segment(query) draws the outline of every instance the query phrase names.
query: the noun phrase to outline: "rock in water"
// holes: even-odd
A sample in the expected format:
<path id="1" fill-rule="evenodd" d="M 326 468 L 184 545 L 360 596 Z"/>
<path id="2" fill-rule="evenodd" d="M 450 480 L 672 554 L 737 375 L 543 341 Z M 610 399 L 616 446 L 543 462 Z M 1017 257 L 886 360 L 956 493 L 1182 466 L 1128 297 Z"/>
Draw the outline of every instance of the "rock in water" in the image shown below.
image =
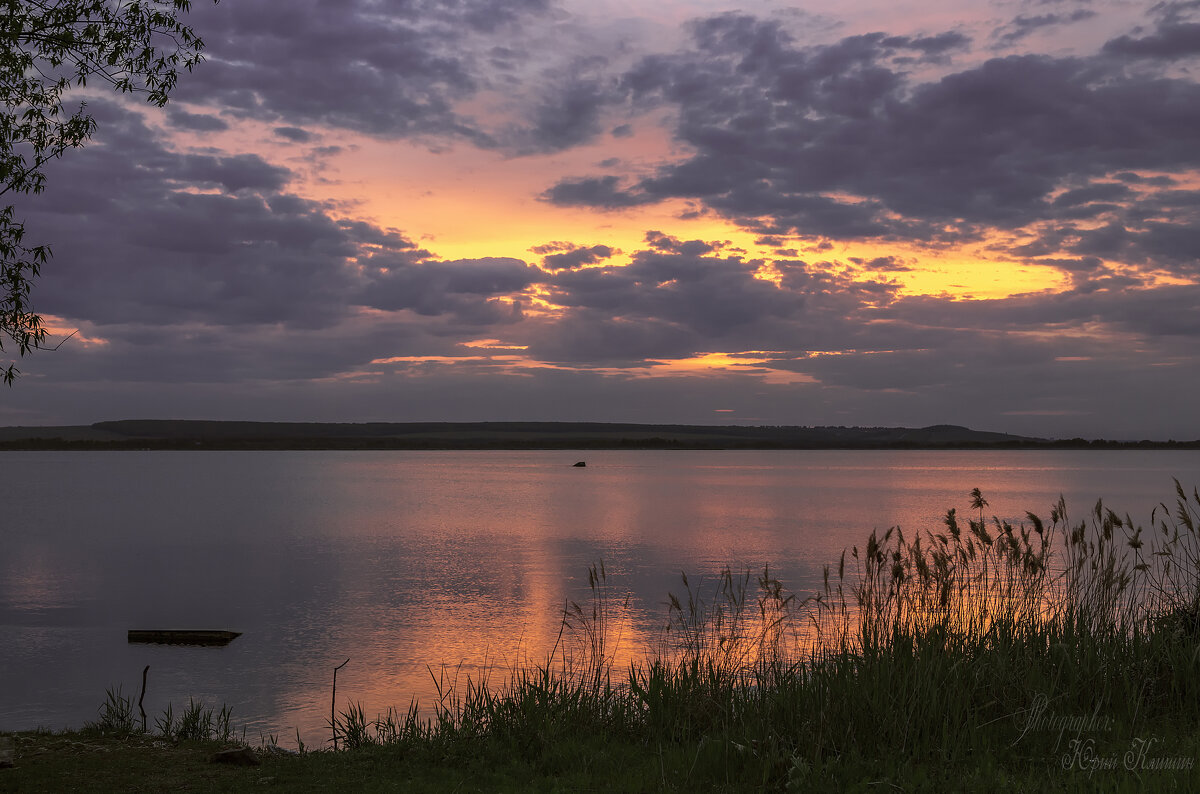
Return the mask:
<path id="1" fill-rule="evenodd" d="M 586 467 L 586 462 L 584 461 L 580 461 L 573 464 L 573 467 Z"/>

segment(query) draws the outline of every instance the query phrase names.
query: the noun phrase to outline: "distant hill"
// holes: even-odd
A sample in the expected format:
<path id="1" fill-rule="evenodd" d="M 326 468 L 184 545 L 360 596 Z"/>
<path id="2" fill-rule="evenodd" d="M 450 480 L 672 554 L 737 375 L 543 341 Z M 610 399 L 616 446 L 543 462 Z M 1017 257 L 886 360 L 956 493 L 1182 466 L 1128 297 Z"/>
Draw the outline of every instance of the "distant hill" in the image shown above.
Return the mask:
<path id="1" fill-rule="evenodd" d="M 956 425 L 936 425 L 923 428 L 819 426 L 720 426 L 665 424 L 542 422 L 412 423 L 301 423 L 179 420 L 126 420 L 101 422 L 88 426 L 28 427 L 0 427 L 0 449 L 516 449 L 918 449 L 977 448 L 1200 448 L 1200 442 L 1121 442 L 1081 439 L 1053 440 L 974 430 Z"/>
<path id="2" fill-rule="evenodd" d="M 101 449 L 105 448 L 348 449 L 699 448 L 815 449 L 830 448 L 932 448 L 963 446 L 1016 446 L 1048 443 L 1043 440 L 1000 433 L 983 432 L 952 425 L 938 425 L 919 429 L 872 427 L 731 426 L 547 422 L 411 423 L 302 423 L 176 420 L 122 420 L 80 426 L 0 428 L 0 448 L 52 448 Z"/>

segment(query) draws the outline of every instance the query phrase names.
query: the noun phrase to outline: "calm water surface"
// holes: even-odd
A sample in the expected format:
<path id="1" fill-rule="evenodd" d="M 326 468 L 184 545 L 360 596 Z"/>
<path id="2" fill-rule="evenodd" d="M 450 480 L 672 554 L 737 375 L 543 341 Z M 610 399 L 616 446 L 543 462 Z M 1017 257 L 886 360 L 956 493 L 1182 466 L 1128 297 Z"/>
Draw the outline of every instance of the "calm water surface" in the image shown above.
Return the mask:
<path id="1" fill-rule="evenodd" d="M 587 595 L 587 567 L 603 559 L 614 593 L 630 596 L 628 619 L 619 627 L 621 650 L 635 656 L 660 636 L 668 591 L 680 592 L 679 571 L 711 580 L 723 566 L 759 569 L 766 564 L 802 596 L 817 588 L 822 567 L 875 528 L 936 529 L 949 506 L 968 512 L 970 488 L 981 487 L 994 515 L 1018 521 L 1030 509 L 1045 517 L 1061 492 L 1078 517 L 1097 499 L 1147 525 L 1153 505 L 1173 498 L 1173 476 L 1189 487 L 1200 482 L 1200 453 L 1191 451 L 977 451 L 529 452 L 259 452 L 1 453 L 4 501 L 0 516 L 0 730 L 77 726 L 94 717 L 108 687 L 137 695 L 144 665 L 151 665 L 145 706 L 152 719 L 171 701 L 178 710 L 191 696 L 213 705 L 228 704 L 251 740 L 271 734 L 294 744 L 296 729 L 310 746 L 325 742 L 332 667 L 351 659 L 338 676 L 339 702 L 361 701 L 369 715 L 434 696 L 429 666 L 500 680 L 513 665 L 545 655 L 558 634 L 563 601 Z M 231 628 L 245 633 L 225 649 L 127 645 L 128 628 Z M 583 454 L 587 468 L 570 467 Z"/>

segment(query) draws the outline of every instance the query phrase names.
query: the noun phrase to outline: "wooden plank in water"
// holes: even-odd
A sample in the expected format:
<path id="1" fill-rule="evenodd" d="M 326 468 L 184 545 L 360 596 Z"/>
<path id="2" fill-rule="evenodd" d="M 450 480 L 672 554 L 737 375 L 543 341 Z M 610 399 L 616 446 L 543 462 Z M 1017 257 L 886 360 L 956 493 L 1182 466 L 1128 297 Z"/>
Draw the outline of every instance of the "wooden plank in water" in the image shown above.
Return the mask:
<path id="1" fill-rule="evenodd" d="M 128 643 L 145 643 L 185 645 L 225 646 L 242 633 L 240 632 L 215 630 L 128 630 Z"/>

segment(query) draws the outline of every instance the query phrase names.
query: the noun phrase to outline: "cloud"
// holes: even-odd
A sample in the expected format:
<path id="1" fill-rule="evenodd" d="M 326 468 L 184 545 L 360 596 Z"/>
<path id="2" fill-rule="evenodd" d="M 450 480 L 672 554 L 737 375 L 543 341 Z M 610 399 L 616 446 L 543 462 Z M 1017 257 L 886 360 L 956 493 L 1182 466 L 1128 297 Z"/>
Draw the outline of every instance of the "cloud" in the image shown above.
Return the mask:
<path id="1" fill-rule="evenodd" d="M 1114 55 L 1150 59 L 1175 60 L 1200 54 L 1200 23 L 1189 22 L 1183 23 L 1179 22 L 1169 23 L 1165 22 L 1159 24 L 1154 34 L 1137 38 L 1126 35 L 1108 41 L 1104 47 L 1104 52 Z"/>
<path id="2" fill-rule="evenodd" d="M 1195 242 L 1200 231 L 1200 192 L 1155 186 L 1150 191 L 1126 193 L 1119 183 L 1098 183 L 1064 192 L 1056 198 L 1048 215 L 1054 219 L 1033 225 L 1029 230 L 1033 236 L 1021 244 L 1009 247 L 1010 254 L 1026 257 L 1044 257 L 1062 253 L 1103 259 L 1151 274 L 1157 272 L 1190 279 L 1200 276 L 1197 257 L 1200 252 Z M 1126 184 L 1146 184 L 1127 179 Z"/>
<path id="3" fill-rule="evenodd" d="M 24 200 L 20 208 L 32 235 L 52 241 L 54 256 L 38 286 L 37 305 L 42 312 L 93 326 L 104 337 L 109 326 L 155 326 L 159 335 L 163 326 L 207 327 L 206 335 L 226 333 L 216 329 L 267 325 L 300 329 L 327 329 L 352 320 L 363 306 L 392 312 L 408 308 L 419 314 L 474 325 L 515 321 L 520 317 L 520 304 L 490 300 L 520 292 L 545 274 L 515 259 L 491 258 L 439 262 L 400 233 L 364 221 L 334 217 L 322 204 L 287 192 L 292 173 L 255 155 L 201 154 L 175 150 L 137 114 L 103 100 L 91 106 L 102 130 L 94 144 L 53 165 L 46 194 Z"/>
<path id="4" fill-rule="evenodd" d="M 542 260 L 542 266 L 545 270 L 552 271 L 577 268 L 586 265 L 591 265 L 612 257 L 618 252 L 614 249 L 605 245 L 579 246 L 571 243 L 556 242 L 529 249 L 535 253 L 545 255 Z"/>
<path id="5" fill-rule="evenodd" d="M 1054 199 L 1052 204 L 1057 207 L 1073 207 L 1098 201 L 1117 201 L 1126 199 L 1132 195 L 1132 191 L 1125 185 L 1113 182 L 1105 182 L 1103 183 L 1093 183 L 1086 186 L 1065 191 Z"/>
<path id="6" fill-rule="evenodd" d="M 994 32 L 993 36 L 1001 45 L 1010 46 L 1037 32 L 1048 28 L 1071 24 L 1092 19 L 1098 16 L 1097 12 L 1083 8 L 1075 10 L 1068 14 L 1050 13 L 1031 16 L 1019 15 Z"/>
<path id="7" fill-rule="evenodd" d="M 299 143 L 307 143 L 312 141 L 315 137 L 313 134 L 301 128 L 288 126 L 281 126 L 273 128 L 273 132 L 278 136 L 292 142 Z"/>
<path id="8" fill-rule="evenodd" d="M 779 283 L 757 277 L 764 262 L 722 254 L 720 244 L 696 240 L 681 240 L 653 230 L 646 235 L 647 248 L 632 253 L 629 266 L 608 265 L 556 272 L 545 282 L 545 299 L 562 309 L 557 316 L 530 322 L 514 332 L 531 354 L 543 360 L 582 366 L 643 366 L 653 359 L 689 357 L 703 352 L 760 349 L 826 349 L 863 336 L 861 327 L 875 305 L 891 299 L 893 287 L 874 281 L 857 282 L 800 261 L 775 261 Z"/>
<path id="9" fill-rule="evenodd" d="M 319 0 L 295 0 L 284 7 L 263 2 L 194 4 L 190 21 L 206 42 L 206 63 L 180 83 L 175 99 L 220 108 L 227 114 L 297 127 L 324 125 L 382 137 L 447 136 L 490 146 L 490 139 L 475 121 L 459 113 L 454 105 L 479 93 L 495 63 L 476 56 L 475 38 L 496 38 L 521 20 L 548 12 L 546 0 L 460 0 L 446 3 L 429 0 L 390 0 L 386 3 L 358 0 L 330 3 Z"/>
<path id="10" fill-rule="evenodd" d="M 910 270 L 913 269 L 898 257 L 893 255 L 876 257 L 869 260 L 857 257 L 851 257 L 850 261 L 864 269 L 870 271 L 879 271 L 894 272 Z"/>
<path id="11" fill-rule="evenodd" d="M 541 198 L 545 201 L 560 206 L 585 206 L 601 209 L 616 209 L 632 207 L 652 202 L 651 198 L 626 191 L 619 186 L 619 177 L 609 175 L 608 176 L 561 180 L 542 194 Z"/>
<path id="12" fill-rule="evenodd" d="M 555 82 L 545 88 L 531 115 L 532 124 L 525 128 L 515 127 L 509 132 L 505 145 L 520 154 L 544 153 L 565 150 L 591 141 L 600 135 L 604 128 L 604 108 L 619 101 L 619 94 L 599 77 L 573 75 L 567 79 Z"/>
<path id="13" fill-rule="evenodd" d="M 1047 218 L 1062 226 L 1060 254 L 1100 254 L 1095 225 L 1106 221 L 1120 226 L 1136 242 L 1107 252 L 1137 251 L 1129 263 L 1139 265 L 1162 252 L 1173 262 L 1190 253 L 1183 241 L 1195 225 L 1183 212 L 1156 224 L 1138 217 L 1171 177 L 1200 167 L 1200 87 L 1187 78 L 1129 68 L 1112 50 L 1088 58 L 1012 54 L 918 81 L 904 70 L 905 49 L 939 54 L 967 43 L 957 34 L 918 39 L 872 34 L 847 37 L 829 45 L 799 46 L 779 23 L 740 14 L 725 14 L 693 23 L 691 49 L 647 57 L 621 80 L 633 103 L 674 109 L 673 135 L 690 152 L 632 180 L 614 174 L 561 178 L 541 195 L 552 204 L 613 210 L 674 199 L 689 199 L 764 236 L 900 241 L 939 246 L 960 245 L 1004 229 L 1037 234 L 1048 247 Z M 1027 22 L 1024 29 L 1086 18 L 1077 12 Z M 1137 194 L 1114 179 L 1141 186 Z"/>
<path id="14" fill-rule="evenodd" d="M 966 49 L 972 43 L 970 37 L 958 31 L 947 31 L 936 35 L 915 37 L 899 36 L 893 36 L 882 39 L 881 43 L 886 47 L 919 51 L 929 58 L 939 58 L 953 51 Z"/>
<path id="15" fill-rule="evenodd" d="M 222 119 L 214 115 L 190 113 L 181 108 L 176 104 L 167 106 L 166 117 L 169 124 L 178 129 L 199 132 L 215 132 L 227 130 L 230 126 Z"/>
<path id="16" fill-rule="evenodd" d="M 386 311 L 410 309 L 421 315 L 433 316 L 453 313 L 462 321 L 475 325 L 499 324 L 518 321 L 521 317 L 520 303 L 492 299 L 521 292 L 542 278 L 542 271 L 517 259 L 493 258 L 414 262 L 402 255 L 399 260 L 369 271 L 362 290 L 352 298 L 358 304 Z M 382 264 L 376 256 L 369 262 L 373 267 Z"/>

